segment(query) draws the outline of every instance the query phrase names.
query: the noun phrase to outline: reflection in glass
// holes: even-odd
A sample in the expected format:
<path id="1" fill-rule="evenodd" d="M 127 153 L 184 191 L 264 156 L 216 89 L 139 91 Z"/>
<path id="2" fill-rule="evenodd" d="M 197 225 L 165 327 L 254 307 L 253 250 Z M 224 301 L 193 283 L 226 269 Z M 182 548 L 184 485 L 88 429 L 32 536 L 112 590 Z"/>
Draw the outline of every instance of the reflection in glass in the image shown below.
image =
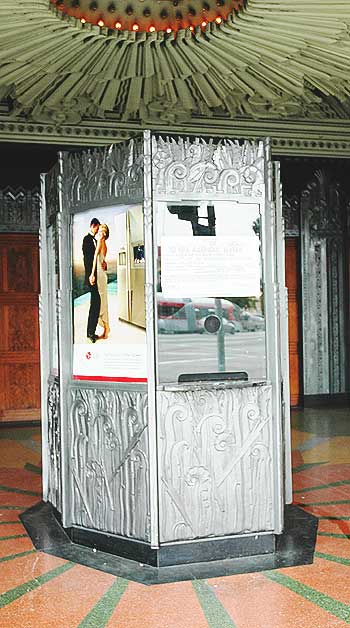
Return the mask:
<path id="1" fill-rule="evenodd" d="M 249 380 L 266 379 L 265 334 L 260 247 L 260 217 L 258 204 L 242 204 L 225 201 L 209 202 L 187 202 L 183 204 L 159 202 L 157 206 L 158 283 L 157 290 L 158 316 L 158 367 L 160 383 L 177 382 L 180 376 L 201 373 L 223 373 L 246 372 Z"/>

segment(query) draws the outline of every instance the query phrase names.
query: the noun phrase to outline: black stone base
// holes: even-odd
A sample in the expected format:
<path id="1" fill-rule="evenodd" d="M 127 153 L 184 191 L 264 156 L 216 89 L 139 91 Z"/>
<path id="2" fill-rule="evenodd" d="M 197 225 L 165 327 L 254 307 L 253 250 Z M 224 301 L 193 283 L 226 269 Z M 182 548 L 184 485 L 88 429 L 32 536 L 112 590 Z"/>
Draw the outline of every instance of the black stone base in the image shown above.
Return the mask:
<path id="1" fill-rule="evenodd" d="M 287 506 L 285 512 L 285 529 L 282 535 L 262 534 L 254 536 L 231 537 L 203 540 L 196 542 L 180 542 L 161 546 L 159 550 L 152 549 L 148 544 L 90 530 L 75 527 L 65 530 L 60 524 L 53 508 L 49 503 L 40 502 L 22 514 L 20 518 L 36 548 L 50 554 L 109 573 L 145 584 L 153 584 L 260 571 L 312 563 L 318 523 L 318 519 L 295 506 Z"/>
<path id="2" fill-rule="evenodd" d="M 271 534 L 261 535 L 199 540 L 195 542 L 180 542 L 162 545 L 159 549 L 152 549 L 149 544 L 133 540 L 82 528 L 74 527 L 66 530 L 67 534 L 74 543 L 86 546 L 156 567 L 164 567 L 203 562 L 208 562 L 233 558 L 271 553 L 275 552 L 275 535 Z"/>

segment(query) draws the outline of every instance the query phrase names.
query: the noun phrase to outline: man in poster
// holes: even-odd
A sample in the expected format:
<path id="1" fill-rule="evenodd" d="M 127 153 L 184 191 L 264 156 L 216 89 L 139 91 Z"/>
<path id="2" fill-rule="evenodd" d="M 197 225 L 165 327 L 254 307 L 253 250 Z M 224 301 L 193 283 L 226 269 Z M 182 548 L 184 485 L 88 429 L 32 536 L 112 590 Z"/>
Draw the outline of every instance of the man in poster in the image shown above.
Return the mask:
<path id="1" fill-rule="evenodd" d="M 90 225 L 90 232 L 84 236 L 82 247 L 84 260 L 85 278 L 85 285 L 89 286 L 90 294 L 90 304 L 87 325 L 87 336 L 88 342 L 95 343 L 98 338 L 96 334 L 96 330 L 100 309 L 100 296 L 97 284 L 97 273 L 95 269 L 95 281 L 93 285 L 90 284 L 89 278 L 91 274 L 96 246 L 97 244 L 95 238 L 101 222 L 96 218 L 92 218 Z M 104 270 L 106 270 L 107 265 L 104 261 L 105 266 Z"/>

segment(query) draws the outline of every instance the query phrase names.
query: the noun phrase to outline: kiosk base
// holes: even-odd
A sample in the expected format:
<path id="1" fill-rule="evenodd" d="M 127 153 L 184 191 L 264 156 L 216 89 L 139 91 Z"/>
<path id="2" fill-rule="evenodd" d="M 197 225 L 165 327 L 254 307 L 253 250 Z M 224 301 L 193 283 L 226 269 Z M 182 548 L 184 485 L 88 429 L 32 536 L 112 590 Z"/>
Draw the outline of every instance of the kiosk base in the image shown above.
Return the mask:
<path id="1" fill-rule="evenodd" d="M 83 565 L 145 584 L 155 584 L 269 570 L 312 563 L 315 545 L 318 522 L 317 518 L 292 505 L 285 507 L 285 529 L 282 535 L 264 534 L 249 536 L 238 536 L 163 545 L 158 549 L 151 548 L 148 544 L 95 531 L 75 527 L 67 529 L 63 528 L 53 507 L 48 503 L 40 502 L 23 513 L 20 517 L 36 549 Z"/>

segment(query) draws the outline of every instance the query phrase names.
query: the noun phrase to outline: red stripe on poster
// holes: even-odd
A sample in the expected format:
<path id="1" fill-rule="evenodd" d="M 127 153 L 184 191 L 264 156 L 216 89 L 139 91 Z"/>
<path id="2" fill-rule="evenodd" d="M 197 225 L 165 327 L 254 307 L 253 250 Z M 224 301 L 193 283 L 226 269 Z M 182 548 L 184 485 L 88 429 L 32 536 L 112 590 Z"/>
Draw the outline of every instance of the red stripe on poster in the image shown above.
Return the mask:
<path id="1" fill-rule="evenodd" d="M 120 377 L 113 377 L 95 376 L 73 375 L 73 379 L 76 380 L 100 381 L 115 382 L 124 382 L 143 383 L 147 383 L 147 378 L 142 378 Z"/>

